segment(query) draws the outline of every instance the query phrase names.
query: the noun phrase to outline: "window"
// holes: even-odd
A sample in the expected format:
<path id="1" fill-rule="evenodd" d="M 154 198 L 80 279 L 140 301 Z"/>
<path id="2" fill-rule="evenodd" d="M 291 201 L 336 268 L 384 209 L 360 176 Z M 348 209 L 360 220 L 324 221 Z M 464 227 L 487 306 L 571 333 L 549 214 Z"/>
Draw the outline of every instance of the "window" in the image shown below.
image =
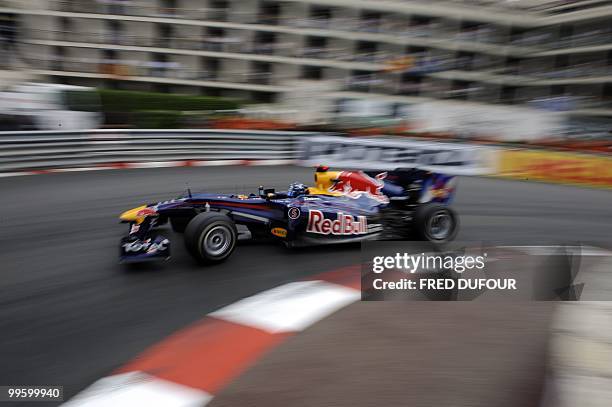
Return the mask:
<path id="1" fill-rule="evenodd" d="M 570 38 L 573 34 L 573 27 L 571 26 L 565 25 L 561 25 L 560 29 L 559 30 L 559 35 L 561 40 L 565 40 Z"/>
<path id="2" fill-rule="evenodd" d="M 117 45 L 121 43 L 122 27 L 123 29 L 121 22 L 114 20 L 106 20 L 107 30 L 108 34 L 107 37 L 111 44 Z"/>
<path id="3" fill-rule="evenodd" d="M 176 9 L 178 8 L 177 0 L 160 0 L 160 13 L 163 15 L 173 15 L 176 13 Z"/>
<path id="4" fill-rule="evenodd" d="M 310 18 L 309 25 L 314 27 L 323 28 L 327 28 L 329 25 L 332 18 L 332 9 L 328 7 L 316 6 L 312 6 L 310 10 Z"/>
<path id="5" fill-rule="evenodd" d="M 204 71 L 202 75 L 203 79 L 213 80 L 217 79 L 220 65 L 220 61 L 216 58 L 204 57 L 201 61 L 202 70 Z"/>
<path id="6" fill-rule="evenodd" d="M 55 48 L 54 46 L 54 57 L 51 65 L 51 69 L 60 71 L 64 70 L 64 60 L 66 57 L 66 49 L 63 47 L 56 46 Z"/>
<path id="7" fill-rule="evenodd" d="M 269 32 L 262 32 L 260 31 L 256 33 L 254 41 L 254 52 L 259 53 L 269 54 L 273 54 L 274 50 L 274 46 L 276 41 L 275 33 Z"/>
<path id="8" fill-rule="evenodd" d="M 367 41 L 357 41 L 355 60 L 360 61 L 372 62 L 376 60 L 377 45 L 376 43 Z"/>
<path id="9" fill-rule="evenodd" d="M 516 43 L 521 41 L 527 32 L 528 31 L 522 28 L 512 27 L 510 33 L 510 40 L 512 43 Z"/>
<path id="10" fill-rule="evenodd" d="M 262 2 L 260 8 L 258 22 L 262 24 L 277 25 L 281 13 L 280 4 L 276 2 Z"/>
<path id="11" fill-rule="evenodd" d="M 503 103 L 507 103 L 512 104 L 515 102 L 516 92 L 517 91 L 516 87 L 510 86 L 503 86 L 501 90 L 501 102 Z"/>
<path id="12" fill-rule="evenodd" d="M 458 80 L 453 82 L 451 92 L 447 92 L 449 97 L 455 99 L 465 100 L 468 98 L 468 94 L 472 91 L 471 82 Z"/>
<path id="13" fill-rule="evenodd" d="M 307 37 L 307 46 L 310 47 L 325 48 L 327 45 L 327 38 L 325 37 L 321 37 L 309 36 L 311 37 Z"/>
<path id="14" fill-rule="evenodd" d="M 228 15 L 229 5 L 228 1 L 224 0 L 210 0 L 209 5 L 210 9 L 208 13 L 208 17 L 210 20 L 223 21 L 228 21 Z"/>
<path id="15" fill-rule="evenodd" d="M 458 52 L 455 61 L 455 69 L 469 71 L 473 69 L 473 66 L 475 57 L 474 53 L 468 52 Z"/>
<path id="16" fill-rule="evenodd" d="M 563 54 L 564 55 L 560 55 L 556 56 L 555 61 L 555 68 L 565 68 L 569 66 L 569 55 Z"/>
<path id="17" fill-rule="evenodd" d="M 70 40 L 70 34 L 72 34 L 74 30 L 73 29 L 71 20 L 66 17 L 61 17 L 60 20 L 60 31 L 61 29 L 60 38 L 61 40 L 68 41 Z"/>
<path id="18" fill-rule="evenodd" d="M 313 18 L 317 19 L 330 20 L 332 17 L 332 11 L 330 7 L 313 6 L 310 11 L 310 16 Z"/>
<path id="19" fill-rule="evenodd" d="M 223 28 L 213 27 L 207 27 L 204 34 L 203 49 L 211 51 L 217 51 L 219 52 L 224 51 L 224 43 L 222 39 L 225 37 L 225 31 Z"/>
<path id="20" fill-rule="evenodd" d="M 374 78 L 373 75 L 370 71 L 353 71 L 350 78 L 349 89 L 355 91 L 360 91 L 367 92 L 370 90 L 370 86 Z"/>
<path id="21" fill-rule="evenodd" d="M 555 97 L 556 96 L 562 96 L 566 94 L 566 86 L 564 85 L 552 85 L 550 89 L 551 96 Z"/>
<path id="22" fill-rule="evenodd" d="M 327 38 L 323 37 L 307 37 L 305 46 L 302 53 L 303 57 L 324 57 L 327 45 Z"/>
<path id="23" fill-rule="evenodd" d="M 322 68 L 318 66 L 303 66 L 302 69 L 302 78 L 304 79 L 321 80 L 323 76 Z"/>
<path id="24" fill-rule="evenodd" d="M 408 96 L 419 96 L 420 94 L 421 85 L 422 81 L 422 77 L 409 74 L 410 73 L 404 73 L 401 77 L 400 90 L 400 94 Z"/>
<path id="25" fill-rule="evenodd" d="M 520 73 L 520 71 L 521 59 L 519 58 L 508 57 L 506 60 L 506 66 L 508 75 L 509 74 L 516 75 Z"/>
<path id="26" fill-rule="evenodd" d="M 174 32 L 173 27 L 169 24 L 157 24 L 157 45 L 160 47 L 171 47 L 171 42 Z"/>
<path id="27" fill-rule="evenodd" d="M 268 84 L 272 73 L 272 67 L 270 63 L 257 61 L 253 61 L 251 64 L 251 82 L 259 84 Z"/>
<path id="28" fill-rule="evenodd" d="M 152 60 L 150 64 L 150 72 L 151 76 L 161 77 L 165 77 L 167 75 L 168 59 L 165 54 L 154 53 L 156 54 L 152 54 Z"/>
<path id="29" fill-rule="evenodd" d="M 377 32 L 379 28 L 381 19 L 381 14 L 377 12 L 369 11 L 363 11 L 361 14 L 361 19 L 359 28 L 363 31 L 373 32 Z"/>
<path id="30" fill-rule="evenodd" d="M 106 49 L 103 51 L 104 59 L 105 59 L 113 61 L 116 60 L 116 51 L 111 49 Z"/>

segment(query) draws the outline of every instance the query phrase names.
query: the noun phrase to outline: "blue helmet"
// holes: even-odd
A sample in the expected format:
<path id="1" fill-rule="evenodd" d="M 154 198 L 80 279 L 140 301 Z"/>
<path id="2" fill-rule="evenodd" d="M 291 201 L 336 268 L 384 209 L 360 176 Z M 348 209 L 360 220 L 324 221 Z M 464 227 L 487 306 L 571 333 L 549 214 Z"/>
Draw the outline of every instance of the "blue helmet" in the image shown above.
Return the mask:
<path id="1" fill-rule="evenodd" d="M 302 195 L 304 195 L 308 193 L 308 188 L 305 184 L 297 183 L 291 183 L 287 191 L 287 196 L 290 197 L 296 197 Z"/>

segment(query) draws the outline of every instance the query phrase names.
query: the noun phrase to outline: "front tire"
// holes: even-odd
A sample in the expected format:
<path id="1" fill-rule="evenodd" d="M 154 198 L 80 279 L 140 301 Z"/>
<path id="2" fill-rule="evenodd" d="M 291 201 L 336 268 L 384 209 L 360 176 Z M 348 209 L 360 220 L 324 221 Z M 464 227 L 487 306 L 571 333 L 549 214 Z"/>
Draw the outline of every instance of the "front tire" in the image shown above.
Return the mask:
<path id="1" fill-rule="evenodd" d="M 416 234 L 419 239 L 429 241 L 435 243 L 443 243 L 453 240 L 458 231 L 459 224 L 459 220 L 455 211 L 445 205 L 434 203 L 429 203 L 421 206 L 416 209 L 414 217 L 414 225 Z"/>
<path id="2" fill-rule="evenodd" d="M 227 259 L 231 254 L 236 246 L 237 238 L 237 230 L 234 222 L 226 215 L 214 212 L 206 212 L 198 215 L 191 219 L 185 230 L 184 236 L 186 247 L 190 254 L 203 263 L 208 264 L 212 264 L 221 262 Z"/>

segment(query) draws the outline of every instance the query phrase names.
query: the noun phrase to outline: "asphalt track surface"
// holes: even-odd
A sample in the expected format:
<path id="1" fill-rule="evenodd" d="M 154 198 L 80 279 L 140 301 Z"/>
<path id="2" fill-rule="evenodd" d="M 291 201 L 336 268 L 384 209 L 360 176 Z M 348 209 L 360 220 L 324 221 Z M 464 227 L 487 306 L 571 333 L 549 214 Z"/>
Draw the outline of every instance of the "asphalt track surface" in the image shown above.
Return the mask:
<path id="1" fill-rule="evenodd" d="M 200 267 L 185 253 L 181 236 L 165 231 L 173 242 L 173 257 L 169 262 L 128 270 L 117 264 L 118 240 L 126 228 L 116 220 L 120 212 L 143 203 L 171 198 L 184 191 L 187 182 L 194 191 L 251 192 L 260 184 L 282 188 L 294 181 L 311 182 L 313 170 L 293 167 L 206 167 L 103 171 L 0 178 L 0 385 L 30 385 L 53 384 L 63 385 L 67 399 L 97 379 L 108 374 L 147 347 L 210 312 L 244 297 L 281 284 L 358 262 L 359 248 L 355 245 L 311 248 L 289 251 L 280 245 L 244 242 L 227 262 L 213 267 Z M 458 240 L 511 244 L 541 244 L 580 241 L 609 246 L 612 239 L 612 191 L 480 178 L 461 178 L 455 205 L 462 223 Z"/>

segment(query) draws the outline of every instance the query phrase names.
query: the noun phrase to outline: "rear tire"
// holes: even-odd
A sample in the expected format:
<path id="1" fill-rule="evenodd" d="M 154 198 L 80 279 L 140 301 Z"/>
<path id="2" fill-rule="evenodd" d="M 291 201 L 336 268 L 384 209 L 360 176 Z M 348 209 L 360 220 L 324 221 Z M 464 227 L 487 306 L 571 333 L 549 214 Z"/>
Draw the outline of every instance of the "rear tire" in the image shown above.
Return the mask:
<path id="1" fill-rule="evenodd" d="M 414 228 L 418 239 L 429 241 L 435 243 L 443 243 L 453 240 L 458 231 L 459 224 L 459 220 L 455 211 L 444 205 L 436 203 L 428 203 L 417 208 L 414 215 Z"/>
<path id="2" fill-rule="evenodd" d="M 226 215 L 214 212 L 206 212 L 198 215 L 191 219 L 185 230 L 184 236 L 186 248 L 193 257 L 205 264 L 212 264 L 221 262 L 227 259 L 231 254 L 236 246 L 237 238 L 237 230 L 234 222 Z"/>

